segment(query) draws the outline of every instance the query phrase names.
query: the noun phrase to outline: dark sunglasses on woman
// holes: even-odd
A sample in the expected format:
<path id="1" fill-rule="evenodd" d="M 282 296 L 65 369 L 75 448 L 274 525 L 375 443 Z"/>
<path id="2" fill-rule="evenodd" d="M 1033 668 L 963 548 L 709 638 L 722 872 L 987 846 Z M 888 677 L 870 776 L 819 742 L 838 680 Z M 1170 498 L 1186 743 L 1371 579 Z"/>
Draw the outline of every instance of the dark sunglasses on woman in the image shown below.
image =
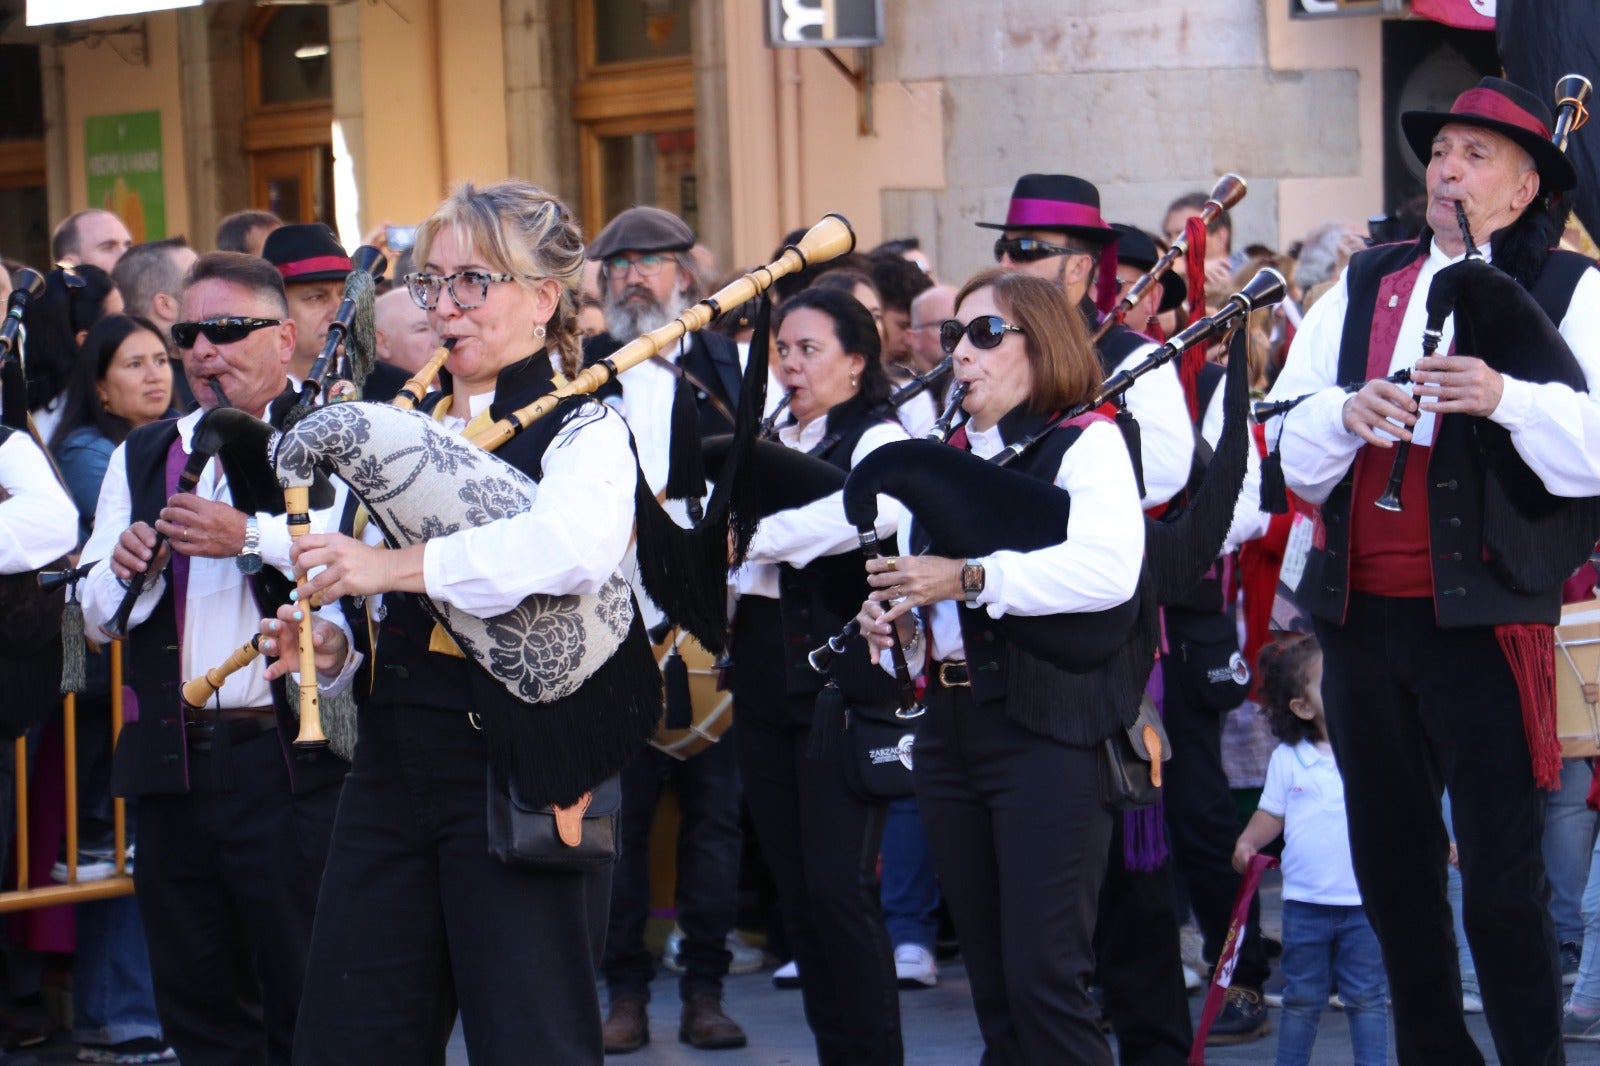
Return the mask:
<path id="1" fill-rule="evenodd" d="M 175 323 L 170 330 L 177 347 L 182 350 L 191 350 L 199 335 L 204 335 L 212 344 L 221 345 L 237 342 L 257 330 L 281 324 L 281 320 L 243 317 L 218 317 L 196 322 L 189 321 Z"/>
<path id="2" fill-rule="evenodd" d="M 948 354 L 953 354 L 964 334 L 976 348 L 985 350 L 997 347 L 1007 332 L 1026 333 L 1021 327 L 1007 323 L 999 315 L 985 315 L 974 318 L 964 325 L 956 319 L 946 320 L 939 326 L 941 349 Z"/>

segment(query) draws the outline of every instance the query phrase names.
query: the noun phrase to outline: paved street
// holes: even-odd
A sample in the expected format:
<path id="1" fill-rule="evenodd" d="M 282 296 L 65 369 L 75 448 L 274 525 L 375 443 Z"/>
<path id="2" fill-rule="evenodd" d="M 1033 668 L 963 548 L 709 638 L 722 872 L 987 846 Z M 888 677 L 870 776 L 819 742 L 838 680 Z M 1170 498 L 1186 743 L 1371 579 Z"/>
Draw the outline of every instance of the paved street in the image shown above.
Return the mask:
<path id="1" fill-rule="evenodd" d="M 773 989 L 769 972 L 730 978 L 725 987 L 728 1012 L 745 1027 L 751 1038 L 747 1049 L 728 1052 L 696 1051 L 677 1041 L 678 1001 L 675 975 L 662 975 L 655 981 L 650 1009 L 652 1042 L 641 1051 L 607 1060 L 620 1066 L 715 1066 L 719 1063 L 759 1066 L 816 1063 L 815 1050 L 802 1016 L 799 992 Z M 964 971 L 958 959 L 942 965 L 938 988 L 902 992 L 900 999 L 907 1066 L 976 1066 L 982 1053 Z M 1331 1009 L 1323 1015 L 1313 1062 L 1330 1066 L 1351 1062 L 1348 1028 L 1342 1013 Z M 1276 1044 L 1277 1010 L 1271 1010 L 1274 1034 L 1246 1046 L 1208 1048 L 1207 1061 L 1212 1066 L 1273 1063 Z M 1263 885 L 1263 924 L 1268 934 L 1277 937 L 1280 912 L 1277 875 L 1274 871 Z M 1567 1043 L 1569 1064 L 1600 1064 L 1600 1044 Z M 1469 1026 L 1490 1065 L 1498 1063 L 1482 1014 L 1469 1017 Z M 468 1066 L 459 1031 L 452 1042 L 449 1066 Z M 1190 997 L 1191 1013 L 1197 1018 L 1203 1001 L 1198 993 Z"/>

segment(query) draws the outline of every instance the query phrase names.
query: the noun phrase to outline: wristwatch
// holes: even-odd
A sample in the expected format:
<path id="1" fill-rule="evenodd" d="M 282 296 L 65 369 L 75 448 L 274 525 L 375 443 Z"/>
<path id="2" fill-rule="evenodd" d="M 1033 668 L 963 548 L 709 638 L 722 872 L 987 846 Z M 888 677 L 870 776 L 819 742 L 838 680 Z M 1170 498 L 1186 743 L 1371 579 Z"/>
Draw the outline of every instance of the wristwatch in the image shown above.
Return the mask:
<path id="1" fill-rule="evenodd" d="M 260 573 L 263 564 L 260 549 L 260 533 L 257 518 L 253 516 L 247 516 L 244 544 L 236 558 L 236 563 L 240 571 L 248 576 Z"/>
<path id="2" fill-rule="evenodd" d="M 978 559 L 968 559 L 961 569 L 960 580 L 965 602 L 968 607 L 976 607 L 978 603 L 978 598 L 985 588 L 986 576 L 984 567 Z"/>

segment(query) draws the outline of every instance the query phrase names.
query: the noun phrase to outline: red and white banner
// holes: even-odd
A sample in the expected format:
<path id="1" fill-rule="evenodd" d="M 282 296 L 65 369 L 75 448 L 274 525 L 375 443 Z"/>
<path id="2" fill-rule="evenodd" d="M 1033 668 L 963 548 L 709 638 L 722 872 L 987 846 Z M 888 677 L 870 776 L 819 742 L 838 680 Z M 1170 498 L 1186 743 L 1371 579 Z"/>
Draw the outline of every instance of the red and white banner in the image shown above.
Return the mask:
<path id="1" fill-rule="evenodd" d="M 1412 14 L 1458 28 L 1490 31 L 1495 30 L 1496 0 L 1412 0 Z"/>
<path id="2" fill-rule="evenodd" d="M 1205 1066 L 1205 1043 L 1212 1025 L 1223 1006 L 1227 990 L 1231 983 L 1237 957 L 1244 935 L 1251 902 L 1266 871 L 1279 865 L 1278 860 L 1270 855 L 1258 853 L 1252 856 L 1243 876 L 1233 909 L 1228 933 L 1215 967 L 1187 1062 L 1189 1066 Z"/>

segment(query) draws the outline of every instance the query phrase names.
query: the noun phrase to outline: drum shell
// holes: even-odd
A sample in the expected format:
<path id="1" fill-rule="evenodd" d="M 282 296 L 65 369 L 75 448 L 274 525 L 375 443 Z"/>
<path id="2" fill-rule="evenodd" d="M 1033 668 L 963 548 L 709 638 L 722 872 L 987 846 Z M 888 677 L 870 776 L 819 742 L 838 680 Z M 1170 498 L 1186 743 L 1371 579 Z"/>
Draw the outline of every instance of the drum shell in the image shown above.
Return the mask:
<path id="1" fill-rule="evenodd" d="M 720 686 L 720 670 L 713 655 L 686 631 L 674 627 L 654 648 L 658 666 L 665 667 L 671 649 L 675 646 L 688 669 L 692 724 L 688 729 L 669 729 L 665 723 L 666 711 L 650 743 L 653 747 L 679 760 L 687 760 L 719 742 L 733 722 L 733 694 Z"/>

